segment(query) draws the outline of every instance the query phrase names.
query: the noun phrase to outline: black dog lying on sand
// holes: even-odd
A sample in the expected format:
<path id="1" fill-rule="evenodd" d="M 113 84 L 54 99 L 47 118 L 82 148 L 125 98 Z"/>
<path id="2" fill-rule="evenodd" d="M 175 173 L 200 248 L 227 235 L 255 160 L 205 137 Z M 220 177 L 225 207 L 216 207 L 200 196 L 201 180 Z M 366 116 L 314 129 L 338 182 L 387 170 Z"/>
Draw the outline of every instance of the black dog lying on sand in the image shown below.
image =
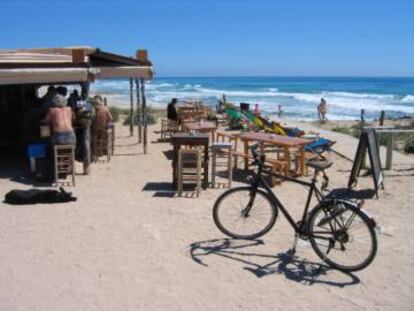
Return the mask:
<path id="1" fill-rule="evenodd" d="M 5 202 L 10 204 L 17 205 L 29 204 L 44 203 L 61 203 L 65 202 L 76 201 L 77 197 L 73 197 L 71 192 L 67 192 L 62 188 L 60 188 L 60 191 L 54 190 L 41 190 L 37 189 L 25 190 L 13 190 L 9 192 L 5 195 Z"/>

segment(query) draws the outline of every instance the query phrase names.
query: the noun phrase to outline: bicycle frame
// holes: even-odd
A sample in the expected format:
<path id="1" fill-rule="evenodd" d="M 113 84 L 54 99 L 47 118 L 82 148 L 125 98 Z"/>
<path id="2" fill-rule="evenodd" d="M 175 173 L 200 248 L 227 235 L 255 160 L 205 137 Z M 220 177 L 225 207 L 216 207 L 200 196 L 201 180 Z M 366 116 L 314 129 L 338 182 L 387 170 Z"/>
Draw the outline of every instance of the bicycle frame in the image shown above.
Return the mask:
<path id="1" fill-rule="evenodd" d="M 313 194 L 315 194 L 320 204 L 324 197 L 320 190 L 316 186 L 316 176 L 317 174 L 316 171 L 310 182 L 303 181 L 287 176 L 280 175 L 275 173 L 264 170 L 263 163 L 259 160 L 258 167 L 258 173 L 255 179 L 252 183 L 252 185 L 256 191 L 260 187 L 264 189 L 269 196 L 272 201 L 272 203 L 280 209 L 290 224 L 294 229 L 296 233 L 301 234 L 305 234 L 305 221 Z M 267 173 L 275 176 L 310 188 L 308 194 L 305 206 L 302 217 L 300 222 L 295 222 L 292 217 L 284 206 L 274 193 L 262 176 L 263 171 Z M 252 205 L 253 204 L 249 204 L 246 211 L 247 215 Z M 253 203 L 256 193 L 252 197 L 252 203 Z"/>

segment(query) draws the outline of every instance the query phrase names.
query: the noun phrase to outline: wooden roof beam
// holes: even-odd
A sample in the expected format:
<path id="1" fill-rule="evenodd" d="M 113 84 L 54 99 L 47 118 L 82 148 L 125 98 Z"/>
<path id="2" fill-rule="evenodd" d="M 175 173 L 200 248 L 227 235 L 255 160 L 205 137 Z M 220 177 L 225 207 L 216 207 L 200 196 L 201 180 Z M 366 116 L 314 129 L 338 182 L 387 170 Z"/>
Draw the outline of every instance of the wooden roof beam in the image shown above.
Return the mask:
<path id="1" fill-rule="evenodd" d="M 79 64 L 80 63 L 85 63 L 85 50 L 81 49 L 73 49 L 72 52 L 72 62 L 75 63 Z"/>

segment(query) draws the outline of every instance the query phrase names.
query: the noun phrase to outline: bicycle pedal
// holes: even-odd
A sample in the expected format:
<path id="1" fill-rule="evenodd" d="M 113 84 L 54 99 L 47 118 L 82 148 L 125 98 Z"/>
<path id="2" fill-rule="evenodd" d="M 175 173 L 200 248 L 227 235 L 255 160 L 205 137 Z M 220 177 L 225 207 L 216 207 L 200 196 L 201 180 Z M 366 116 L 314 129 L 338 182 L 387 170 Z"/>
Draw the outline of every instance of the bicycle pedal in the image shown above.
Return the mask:
<path id="1" fill-rule="evenodd" d="M 287 252 L 288 255 L 293 256 L 296 254 L 296 249 L 289 249 Z"/>

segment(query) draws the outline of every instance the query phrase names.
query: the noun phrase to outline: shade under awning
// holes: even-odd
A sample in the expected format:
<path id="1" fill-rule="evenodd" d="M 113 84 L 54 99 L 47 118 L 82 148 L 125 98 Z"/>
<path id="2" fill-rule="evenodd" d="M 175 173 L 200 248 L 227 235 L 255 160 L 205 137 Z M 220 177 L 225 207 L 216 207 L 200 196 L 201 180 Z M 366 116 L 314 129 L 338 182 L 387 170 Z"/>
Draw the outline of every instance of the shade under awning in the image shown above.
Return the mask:
<path id="1" fill-rule="evenodd" d="M 121 66 L 117 67 L 95 67 L 98 69 L 98 73 L 96 77 L 97 79 L 102 78 L 124 78 L 128 77 L 131 78 L 135 78 L 152 79 L 153 75 L 153 71 L 152 67 L 144 66 Z"/>
<path id="2" fill-rule="evenodd" d="M 55 83 L 76 82 L 83 82 L 88 81 L 88 74 L 89 70 L 85 68 L 24 68 L 22 69 L 0 69 L 0 85 L 21 84 Z"/>

